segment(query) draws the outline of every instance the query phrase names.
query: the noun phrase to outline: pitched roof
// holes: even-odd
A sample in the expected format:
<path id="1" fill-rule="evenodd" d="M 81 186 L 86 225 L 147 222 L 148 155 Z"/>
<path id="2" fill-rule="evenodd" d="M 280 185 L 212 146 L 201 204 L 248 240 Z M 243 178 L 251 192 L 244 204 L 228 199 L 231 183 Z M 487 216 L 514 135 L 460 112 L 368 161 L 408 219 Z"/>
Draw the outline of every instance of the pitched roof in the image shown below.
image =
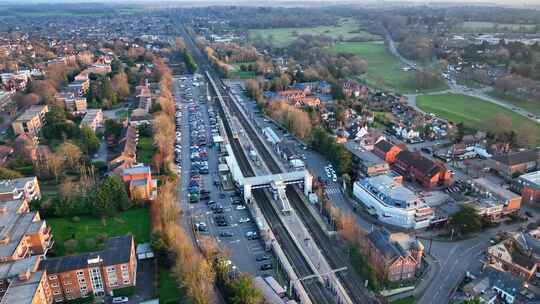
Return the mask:
<path id="1" fill-rule="evenodd" d="M 493 157 L 493 160 L 511 166 L 528 162 L 536 161 L 540 161 L 540 149 L 533 149 L 529 150 L 511 153 L 506 154 Z"/>
<path id="2" fill-rule="evenodd" d="M 397 155 L 396 159 L 409 165 L 413 167 L 421 172 L 426 175 L 431 177 L 437 173 L 442 169 L 440 165 L 416 152 L 412 152 L 407 150 L 403 150 Z"/>
<path id="3" fill-rule="evenodd" d="M 376 248 L 386 261 L 391 261 L 403 255 L 398 248 L 394 243 L 390 241 L 390 236 L 388 232 L 384 230 L 379 229 L 375 229 L 367 235 L 368 238 L 372 245 Z"/>

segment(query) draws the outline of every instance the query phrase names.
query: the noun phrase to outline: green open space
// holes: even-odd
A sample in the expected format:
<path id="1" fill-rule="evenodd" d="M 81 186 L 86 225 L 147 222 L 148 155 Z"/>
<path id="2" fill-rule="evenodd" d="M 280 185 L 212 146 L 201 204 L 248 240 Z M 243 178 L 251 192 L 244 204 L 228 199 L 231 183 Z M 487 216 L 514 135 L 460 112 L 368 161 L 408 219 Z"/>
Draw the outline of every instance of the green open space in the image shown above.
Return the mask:
<path id="1" fill-rule="evenodd" d="M 374 35 L 362 30 L 359 24 L 355 20 L 344 18 L 339 20 L 338 24 L 335 26 L 321 26 L 311 27 L 289 28 L 258 29 L 250 30 L 247 39 L 252 40 L 261 37 L 266 40 L 271 36 L 273 45 L 277 47 L 285 47 L 294 41 L 298 35 L 326 35 L 336 39 L 343 37 L 343 39 L 349 39 L 357 37 L 361 37 L 364 39 L 374 40 L 379 39 L 379 36 Z"/>
<path id="2" fill-rule="evenodd" d="M 346 42 L 336 44 L 331 50 L 331 52 L 338 53 L 354 53 L 368 62 L 367 74 L 361 76 L 361 80 L 370 86 L 385 90 L 394 90 L 401 93 L 416 92 L 415 77 L 414 71 L 406 71 L 402 70 L 403 65 L 385 46 L 383 41 L 373 41 L 369 42 Z"/>
<path id="3" fill-rule="evenodd" d="M 152 137 L 142 136 L 140 136 L 137 148 L 137 161 L 140 163 L 146 164 L 150 164 L 155 153 L 156 149 L 153 143 L 153 141 Z"/>
<path id="4" fill-rule="evenodd" d="M 467 32 L 515 32 L 522 31 L 526 32 L 535 30 L 538 25 L 532 24 L 525 24 L 505 23 L 501 23 L 478 21 L 466 21 L 461 24 L 460 29 Z"/>
<path id="5" fill-rule="evenodd" d="M 159 267 L 159 283 L 158 292 L 160 303 L 185 303 L 184 295 L 183 291 L 179 288 L 177 283 L 171 274 L 170 270 L 163 268 L 165 267 Z"/>
<path id="6" fill-rule="evenodd" d="M 492 91 L 487 93 L 489 95 L 507 103 L 514 105 L 527 111 L 537 115 L 540 115 L 540 101 L 537 100 L 533 101 L 527 101 L 510 96 L 506 95 L 499 94 L 494 91 Z"/>
<path id="7" fill-rule="evenodd" d="M 149 242 L 150 236 L 149 209 L 145 208 L 134 208 L 119 214 L 112 218 L 101 218 L 93 216 L 83 216 L 76 220 L 69 218 L 54 218 L 46 219 L 52 230 L 56 255 L 63 255 L 67 254 L 64 242 L 72 239 L 76 240 L 76 244 L 74 253 L 83 253 L 103 249 L 104 242 L 100 242 L 99 238 L 103 237 L 107 238 L 129 234 L 133 235 L 137 243 Z"/>
<path id="8" fill-rule="evenodd" d="M 447 93 L 449 94 L 425 95 L 417 96 L 416 102 L 418 107 L 425 112 L 434 114 L 455 123 L 462 123 L 468 127 L 487 131 L 488 121 L 494 117 L 498 113 L 502 113 L 511 118 L 514 129 L 518 129 L 524 125 L 528 124 L 537 131 L 537 142 L 540 143 L 540 125 L 524 117 L 498 105 L 483 100 L 479 98 L 463 95 Z"/>
<path id="9" fill-rule="evenodd" d="M 256 62 L 245 62 L 241 63 L 235 63 L 230 65 L 232 68 L 230 75 L 230 78 L 235 79 L 250 79 L 255 77 L 256 76 L 255 72 L 251 71 L 242 71 L 241 68 L 242 65 L 246 66 L 246 67 L 251 64 L 253 64 Z"/>

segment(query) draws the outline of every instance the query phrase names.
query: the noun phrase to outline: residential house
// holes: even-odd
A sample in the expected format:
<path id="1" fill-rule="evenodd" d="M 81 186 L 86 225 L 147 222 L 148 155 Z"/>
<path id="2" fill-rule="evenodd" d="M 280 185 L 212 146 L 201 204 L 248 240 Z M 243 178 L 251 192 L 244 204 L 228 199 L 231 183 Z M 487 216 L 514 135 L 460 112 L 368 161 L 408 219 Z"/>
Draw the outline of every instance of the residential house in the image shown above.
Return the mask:
<path id="1" fill-rule="evenodd" d="M 28 109 L 15 120 L 12 124 L 13 131 L 16 135 L 25 134 L 32 138 L 37 137 L 42 127 L 45 122 L 45 115 L 49 110 L 47 105 L 34 105 Z"/>
<path id="2" fill-rule="evenodd" d="M 41 199 L 41 194 L 39 185 L 37 177 L 27 177 L 11 179 L 0 180 L 0 202 L 23 199 L 30 201 Z"/>
<path id="3" fill-rule="evenodd" d="M 122 169 L 131 167 L 138 162 L 136 156 L 138 140 L 139 136 L 137 127 L 133 126 L 127 126 L 125 134 L 120 143 L 123 146 L 121 154 L 110 162 L 110 166 L 116 168 Z"/>
<path id="4" fill-rule="evenodd" d="M 373 149 L 373 153 L 384 160 L 390 164 L 394 163 L 396 159 L 396 157 L 402 150 L 402 148 L 384 139 L 379 141 L 374 145 Z"/>
<path id="5" fill-rule="evenodd" d="M 84 116 L 80 124 L 81 127 L 85 126 L 88 127 L 94 131 L 94 132 L 99 128 L 103 126 L 103 113 L 101 109 L 89 109 Z"/>
<path id="6" fill-rule="evenodd" d="M 59 302 L 87 297 L 91 295 L 98 297 L 109 296 L 113 296 L 116 290 L 136 286 L 136 281 L 137 261 L 135 247 L 135 243 L 132 235 L 116 237 L 111 238 L 106 242 L 104 250 L 84 254 L 50 258 L 44 261 L 41 265 L 41 269 L 47 271 L 48 278 L 48 282 L 53 294 L 54 301 Z"/>
<path id="7" fill-rule="evenodd" d="M 516 299 L 524 289 L 524 281 L 511 275 L 510 273 L 499 271 L 489 266 L 477 275 L 468 283 L 463 286 L 463 292 L 470 298 L 476 298 L 480 299 L 480 303 L 503 303 L 510 304 L 517 303 Z"/>
<path id="8" fill-rule="evenodd" d="M 411 152 L 407 150 L 403 150 L 397 155 L 393 164 L 393 168 L 398 172 L 402 174 L 407 178 L 411 180 L 419 183 L 424 187 L 428 189 L 441 185 L 447 186 L 452 184 L 453 173 L 442 163 L 433 161 L 425 157 L 420 152 Z"/>
<path id="9" fill-rule="evenodd" d="M 139 99 L 139 103 L 138 108 L 141 109 L 146 110 L 144 111 L 149 112 L 151 108 L 152 104 L 152 95 L 150 87 L 148 83 L 146 81 L 145 85 L 137 86 L 136 89 L 137 94 L 136 95 Z"/>
<path id="10" fill-rule="evenodd" d="M 147 166 L 134 166 L 130 168 L 126 168 L 122 170 L 121 178 L 126 185 L 131 199 L 138 200 L 142 200 L 146 201 L 155 199 L 157 190 L 157 180 L 152 179 L 151 169 Z"/>
<path id="11" fill-rule="evenodd" d="M 511 183 L 511 189 L 517 193 L 520 193 L 522 197 L 522 202 L 527 203 L 540 203 L 540 171 L 536 171 L 526 174 L 522 175 Z"/>
<path id="12" fill-rule="evenodd" d="M 408 234 L 402 233 L 395 233 L 391 234 L 385 230 L 379 229 L 375 229 L 367 234 L 367 247 L 365 245 L 363 254 L 366 256 L 376 272 L 382 277 L 392 282 L 397 282 L 405 280 L 410 280 L 414 279 L 417 271 L 420 267 L 424 251 L 424 246 L 418 240 L 411 238 Z"/>
<path id="13" fill-rule="evenodd" d="M 89 78 L 84 80 L 75 80 L 72 82 L 68 84 L 67 89 L 68 91 L 73 93 L 77 96 L 84 96 L 87 92 L 89 88 L 90 82 Z"/>
<path id="14" fill-rule="evenodd" d="M 513 178 L 516 174 L 520 174 L 529 172 L 540 169 L 540 148 L 533 149 L 524 151 L 509 153 L 492 157 L 488 162 L 488 166 L 499 173 L 503 177 L 509 180 Z"/>
<path id="15" fill-rule="evenodd" d="M 524 280 L 528 280 L 536 273 L 537 265 L 534 259 L 526 252 L 522 251 L 514 238 L 509 238 L 501 242 L 487 248 L 487 264 L 495 269 L 504 272 L 508 272 L 514 276 Z"/>

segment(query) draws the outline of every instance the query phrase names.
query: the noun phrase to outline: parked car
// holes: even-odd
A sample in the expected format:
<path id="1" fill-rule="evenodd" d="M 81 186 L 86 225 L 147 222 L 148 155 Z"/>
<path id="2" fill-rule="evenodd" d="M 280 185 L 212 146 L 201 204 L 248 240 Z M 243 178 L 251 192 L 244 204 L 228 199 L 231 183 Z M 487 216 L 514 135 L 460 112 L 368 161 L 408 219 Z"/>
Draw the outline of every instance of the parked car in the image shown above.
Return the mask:
<path id="1" fill-rule="evenodd" d="M 112 303 L 125 303 L 129 301 L 128 297 L 122 296 L 120 297 L 115 297 L 112 299 Z"/>
<path id="2" fill-rule="evenodd" d="M 238 222 L 241 223 L 246 223 L 250 222 L 250 218 L 248 217 L 243 217 L 239 219 Z"/>
<path id="3" fill-rule="evenodd" d="M 257 257 L 256 256 L 256 261 L 258 261 L 258 262 L 267 260 L 271 259 L 271 256 L 269 255 L 262 255 Z"/>
<path id="4" fill-rule="evenodd" d="M 264 270 L 263 271 L 267 270 L 271 270 L 273 267 L 273 265 L 271 264 L 263 264 L 260 266 L 260 270 Z"/>

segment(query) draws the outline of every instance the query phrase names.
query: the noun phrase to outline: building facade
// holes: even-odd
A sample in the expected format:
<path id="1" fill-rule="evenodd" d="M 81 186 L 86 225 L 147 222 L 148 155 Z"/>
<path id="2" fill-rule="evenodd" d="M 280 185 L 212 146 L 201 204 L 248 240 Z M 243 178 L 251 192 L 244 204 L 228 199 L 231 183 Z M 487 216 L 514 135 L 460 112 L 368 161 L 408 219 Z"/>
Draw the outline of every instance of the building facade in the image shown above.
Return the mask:
<path id="1" fill-rule="evenodd" d="M 15 120 L 12 124 L 12 129 L 16 135 L 25 134 L 32 138 L 37 136 L 43 125 L 45 121 L 45 115 L 49 110 L 47 105 L 36 105 L 32 106 L 28 109 Z"/>

